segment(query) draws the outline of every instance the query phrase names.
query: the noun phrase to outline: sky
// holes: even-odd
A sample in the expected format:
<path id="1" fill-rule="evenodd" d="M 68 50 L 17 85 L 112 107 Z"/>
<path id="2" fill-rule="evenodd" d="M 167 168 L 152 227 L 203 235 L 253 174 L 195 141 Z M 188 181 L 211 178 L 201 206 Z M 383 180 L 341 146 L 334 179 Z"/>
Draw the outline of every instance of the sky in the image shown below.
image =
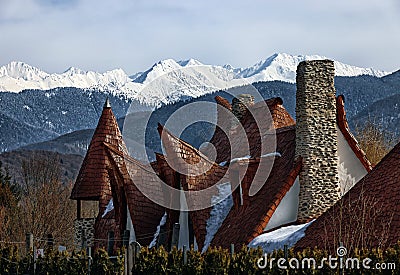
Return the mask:
<path id="1" fill-rule="evenodd" d="M 276 53 L 286 53 L 295 55 L 306 54 L 322 55 L 347 64 L 389 71 L 400 70 L 400 0 L 337 0 L 333 1 L 315 0 L 289 1 L 251 0 L 247 1 L 225 0 L 111 0 L 0 0 L 0 65 L 4 65 L 12 61 L 22 61 L 51 73 L 61 73 L 71 66 L 100 72 L 120 68 L 130 75 L 147 69 L 159 60 L 170 58 L 177 60 L 184 60 L 194 58 L 206 64 L 222 65 L 229 64 L 235 67 L 248 67 Z"/>

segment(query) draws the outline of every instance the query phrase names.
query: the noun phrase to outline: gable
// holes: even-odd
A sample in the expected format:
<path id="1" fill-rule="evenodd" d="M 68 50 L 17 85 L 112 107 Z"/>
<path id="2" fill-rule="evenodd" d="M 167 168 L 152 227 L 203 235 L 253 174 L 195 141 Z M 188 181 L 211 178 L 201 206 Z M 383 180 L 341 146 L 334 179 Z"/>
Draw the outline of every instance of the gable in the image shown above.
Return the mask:
<path id="1" fill-rule="evenodd" d="M 300 249 L 308 247 L 317 247 L 330 250 L 335 250 L 340 239 L 348 249 L 366 247 L 376 247 L 385 248 L 396 244 L 400 239 L 400 206 L 399 202 L 400 198 L 400 142 L 391 150 L 373 170 L 364 177 L 351 189 L 333 206 L 314 222 L 306 231 L 306 235 L 296 244 L 296 248 Z"/>

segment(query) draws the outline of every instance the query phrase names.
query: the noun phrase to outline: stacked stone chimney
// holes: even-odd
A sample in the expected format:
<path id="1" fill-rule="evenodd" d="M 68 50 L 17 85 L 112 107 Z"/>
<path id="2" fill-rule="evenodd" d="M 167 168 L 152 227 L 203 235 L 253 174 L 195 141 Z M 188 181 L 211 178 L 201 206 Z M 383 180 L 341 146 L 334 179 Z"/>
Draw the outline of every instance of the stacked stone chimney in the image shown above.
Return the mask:
<path id="1" fill-rule="evenodd" d="M 340 197 L 340 190 L 338 176 L 338 165 L 336 119 L 335 94 L 334 81 L 334 65 L 333 61 L 327 60 L 319 60 L 317 61 L 305 61 L 300 63 L 297 68 L 296 119 L 296 157 L 302 157 L 303 161 L 303 165 L 302 170 L 299 176 L 300 187 L 298 217 L 298 222 L 307 222 L 319 216 L 337 201 Z"/>
<path id="2" fill-rule="evenodd" d="M 246 113 L 249 106 L 254 105 L 254 96 L 250 94 L 240 94 L 238 95 L 232 99 L 232 113 L 234 114 L 238 121 L 239 121 L 243 118 Z M 237 120 L 233 120 L 231 126 L 231 128 L 235 128 L 238 124 Z"/>

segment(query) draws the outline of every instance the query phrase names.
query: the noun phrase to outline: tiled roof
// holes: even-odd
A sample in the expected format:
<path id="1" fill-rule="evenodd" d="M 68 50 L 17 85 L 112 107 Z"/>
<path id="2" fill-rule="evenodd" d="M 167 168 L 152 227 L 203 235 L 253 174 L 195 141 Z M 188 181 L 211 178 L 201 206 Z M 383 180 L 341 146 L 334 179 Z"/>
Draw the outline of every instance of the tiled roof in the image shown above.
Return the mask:
<path id="1" fill-rule="evenodd" d="M 331 208 L 322 215 L 307 228 L 305 236 L 296 244 L 296 248 L 314 247 L 325 248 L 332 250 L 336 248 L 341 240 L 348 250 L 357 247 L 379 247 L 383 248 L 394 245 L 400 240 L 400 168 L 400 142 L 382 159 L 372 171 L 363 178 Z"/>
<path id="2" fill-rule="evenodd" d="M 178 190 L 180 189 L 180 177 L 178 173 L 170 167 L 164 155 L 156 153 L 156 159 L 155 163 L 157 164 L 157 170 L 158 168 L 160 178 L 169 186 Z M 167 232 L 167 236 L 166 241 L 167 241 L 167 245 L 171 243 L 172 237 L 172 232 L 174 224 L 179 222 L 180 215 L 180 211 L 173 208 L 179 202 L 180 204 L 180 194 L 167 193 L 169 200 L 169 207 L 165 210 L 167 214 L 167 218 L 165 228 Z"/>
<path id="3" fill-rule="evenodd" d="M 215 236 L 211 244 L 217 246 L 227 247 L 232 243 L 239 246 L 249 243 L 252 239 L 262 233 L 269 221 L 279 203 L 294 183 L 297 176 L 301 168 L 301 160 L 294 161 L 295 139 L 295 130 L 292 125 L 291 127 L 282 128 L 277 131 L 277 147 L 276 151 L 280 153 L 282 157 L 257 158 L 255 162 L 250 161 L 247 171 L 249 177 L 244 176 L 244 181 L 248 181 L 248 184 L 262 184 L 261 189 L 253 196 L 246 197 L 242 206 L 238 207 L 233 207 Z M 257 167 L 260 174 L 257 179 L 253 179 Z M 268 176 L 269 168 L 273 163 L 272 169 Z"/>
<path id="4" fill-rule="evenodd" d="M 227 182 L 230 180 L 226 175 L 227 167 L 223 167 L 211 162 L 200 152 L 187 143 L 171 134 L 170 132 L 161 125 L 159 125 L 158 129 L 162 139 L 163 144 L 167 153 L 168 161 L 175 163 L 180 171 L 187 171 L 186 175 L 180 175 L 180 181 L 184 190 L 187 191 L 193 191 L 193 194 L 189 192 L 186 197 L 187 204 L 189 209 L 196 209 L 201 208 L 200 206 L 204 199 L 194 192 L 195 191 L 205 190 L 219 182 Z M 206 233 L 206 222 L 210 216 L 211 206 L 204 209 L 189 212 L 189 214 L 194 226 L 193 230 L 200 250 L 202 249 L 205 239 Z M 199 169 L 205 165 L 212 165 L 204 174 Z M 210 193 L 209 196 L 218 195 L 215 193 Z"/>
<path id="5" fill-rule="evenodd" d="M 273 132 L 273 129 L 295 125 L 295 121 L 294 120 L 282 105 L 282 99 L 278 97 L 259 102 L 252 105 L 242 119 L 241 123 L 246 135 L 246 137 L 241 136 L 239 130 L 233 130 L 228 133 L 224 133 L 221 129 L 230 129 L 230 124 L 231 122 L 227 117 L 228 112 L 231 108 L 230 104 L 223 98 L 217 95 L 216 100 L 218 104 L 217 109 L 217 124 L 221 126 L 221 128 L 217 127 L 215 132 L 209 143 L 214 145 L 217 151 L 217 155 L 215 162 L 219 163 L 225 161 L 229 161 L 231 156 L 236 157 L 247 155 L 248 153 L 245 147 L 243 147 L 243 139 L 248 139 L 249 149 L 251 156 L 256 156 L 256 152 L 260 152 L 261 148 L 260 133 L 264 134 L 269 131 Z M 209 157 L 211 154 L 208 148 L 201 151 Z M 272 117 L 272 121 L 267 119 Z M 267 111 L 265 107 L 269 106 Z"/>
<path id="6" fill-rule="evenodd" d="M 98 216 L 95 222 L 94 230 L 95 240 L 94 244 L 95 248 L 99 248 L 101 247 L 106 248 L 107 246 L 108 232 L 112 231 L 118 234 L 115 238 L 119 238 L 119 231 L 114 229 L 118 228 L 117 227 L 115 220 L 115 212 L 116 211 L 112 210 L 103 218 L 102 219 L 101 214 Z M 115 245 L 118 245 L 118 242 L 116 242 Z M 116 246 L 113 248 L 117 248 Z"/>
<path id="7" fill-rule="evenodd" d="M 254 181 L 260 180 L 261 189 L 256 195 L 248 197 L 248 203 L 236 209 L 232 209 L 220 229 L 215 236 L 212 244 L 228 247 L 231 242 L 238 245 L 248 242 L 256 236 L 262 233 L 270 218 L 284 196 L 293 184 L 301 167 L 301 161 L 294 162 L 295 136 L 295 130 L 293 126 L 281 128 L 277 131 L 277 150 L 282 156 L 276 158 L 270 157 L 249 159 L 248 175 L 244 177 L 249 184 Z M 186 176 L 182 178 L 182 185 L 185 190 L 194 191 L 203 190 L 213 185 L 218 182 L 230 182 L 229 175 L 225 175 L 229 168 L 220 166 L 214 163 L 206 173 L 199 173 L 190 170 L 193 166 L 187 163 L 193 163 L 210 162 L 200 152 L 185 142 L 174 136 L 161 126 L 159 126 L 160 132 L 165 132 L 162 136 L 162 140 L 167 152 L 167 156 L 171 162 L 179 164 L 179 169 L 186 169 L 189 175 L 198 175 L 196 176 Z M 204 209 L 190 212 L 198 245 L 202 250 L 206 234 L 206 224 L 210 215 L 211 207 Z M 195 206 L 196 197 L 187 197 L 189 206 Z M 268 178 L 268 173 L 270 169 L 265 169 L 274 162 L 271 173 Z M 256 179 L 254 177 L 257 167 L 261 172 Z"/>
<path id="8" fill-rule="evenodd" d="M 129 157 L 115 118 L 109 105 L 105 104 L 104 108 L 78 176 L 71 195 L 71 199 L 100 200 L 100 211 L 95 224 L 96 239 L 107 239 L 107 231 L 114 231 L 116 239 L 120 238 L 126 223 L 126 210 L 128 205 L 135 230 L 136 237 L 141 244 L 148 245 L 151 241 L 165 209 L 161 206 L 147 198 L 145 194 L 151 193 L 161 198 L 157 201 L 161 202 L 164 195 L 157 173 L 158 169 L 157 163 L 145 165 Z M 113 215 L 108 214 L 103 219 L 101 216 L 107 203 L 113 196 L 114 208 Z M 96 243 L 98 247 L 106 243 Z M 143 193 L 137 187 L 140 187 Z"/>
<path id="9" fill-rule="evenodd" d="M 113 219 L 107 216 L 103 221 L 99 216 L 96 222 L 96 232 L 107 231 L 112 227 L 120 233 L 126 222 L 126 204 L 129 209 L 138 241 L 143 245 L 149 245 L 163 214 L 167 211 L 167 230 L 172 229 L 173 223 L 179 221 L 179 210 L 167 210 L 158 204 L 174 203 L 180 198 L 172 198 L 162 185 L 161 180 L 177 190 L 180 183 L 185 191 L 195 191 L 204 190 L 220 182 L 231 182 L 232 178 L 227 172 L 236 169 L 244 175 L 241 185 L 249 187 L 243 193 L 244 198 L 242 206 L 237 201 L 237 189 L 233 195 L 237 205 L 232 208 L 213 240 L 211 245 L 220 245 L 226 247 L 231 243 L 238 245 L 248 242 L 263 232 L 277 206 L 293 184 L 301 168 L 301 160 L 294 160 L 295 142 L 295 122 L 283 106 L 280 97 L 253 104 L 240 122 L 246 136 L 239 135 L 237 128 L 231 128 L 229 114 L 231 107 L 228 101 L 221 97 L 215 97 L 218 104 L 218 124 L 229 130 L 225 135 L 221 129 L 217 128 L 211 141 L 217 149 L 217 157 L 214 163 L 207 158 L 207 149 L 202 153 L 184 141 L 174 136 L 160 125 L 159 129 L 167 156 L 156 154 L 157 161 L 150 164 L 144 164 L 128 156 L 126 148 L 114 116 L 109 106 L 105 106 L 71 195 L 71 199 L 94 200 L 102 199 L 103 209 L 113 195 L 115 211 Z M 365 167 L 370 167 L 362 151 L 349 131 L 343 106 L 343 99 L 339 96 L 337 103 L 339 127 L 349 144 Z M 206 223 L 210 216 L 211 207 L 189 213 L 198 245 L 202 250 L 206 234 Z M 203 199 L 189 193 L 186 198 L 189 207 L 198 209 Z M 250 155 L 250 159 L 229 163 L 232 151 L 232 158 Z M 250 187 L 260 186 L 260 190 L 253 196 L 248 191 Z M 259 157 L 265 154 L 278 152 L 280 156 Z M 150 194 L 159 199 L 154 202 L 145 195 Z M 174 168 L 186 172 L 180 174 L 171 167 L 170 163 L 174 163 Z M 228 161 L 228 166 L 217 165 L 223 161 Z M 267 116 L 266 104 L 271 115 L 269 121 Z M 246 139 L 249 146 L 248 151 L 243 144 Z M 201 166 L 208 167 L 204 172 L 200 172 Z M 258 171 L 257 178 L 254 171 Z"/>
<path id="10" fill-rule="evenodd" d="M 107 196 L 111 196 L 111 191 L 109 183 L 110 180 L 107 168 L 109 164 L 103 143 L 106 142 L 126 152 L 125 146 L 122 140 L 122 136 L 116 120 L 110 107 L 108 105 L 104 107 L 96 129 L 81 167 L 71 194 L 71 199 L 79 200 L 98 200 L 102 197 Z"/>
<path id="11" fill-rule="evenodd" d="M 124 154 L 116 148 L 109 144 L 105 144 L 112 159 L 110 168 L 118 172 L 116 184 L 112 189 L 120 191 L 113 193 L 114 199 L 119 197 L 123 198 L 119 201 L 114 201 L 114 205 L 115 209 L 120 209 L 121 213 L 126 210 L 126 204 L 129 210 L 134 228 L 137 241 L 142 245 L 149 245 L 164 213 L 166 209 L 162 206 L 165 194 L 163 190 L 161 182 L 157 174 L 153 169 L 151 164 L 146 165 Z M 148 198 L 149 194 L 153 198 L 158 198 L 157 201 L 160 205 Z M 124 215 L 120 215 L 123 219 L 127 217 Z M 114 185 L 113 180 L 111 185 Z M 115 218 L 118 219 L 118 214 Z M 124 196 L 119 195 L 124 194 Z"/>
<path id="12" fill-rule="evenodd" d="M 242 161 L 247 163 L 247 171 L 240 171 L 245 174 L 241 184 L 263 186 L 255 196 L 244 195 L 243 205 L 239 207 L 233 207 L 212 241 L 212 245 L 228 247 L 231 242 L 237 245 L 249 242 L 255 237 L 262 233 L 268 222 L 281 200 L 292 186 L 301 168 L 301 160 L 294 160 L 295 140 L 295 122 L 282 105 L 282 99 L 274 98 L 264 102 L 260 102 L 253 105 L 241 121 L 242 126 L 245 131 L 245 137 L 238 135 L 235 130 L 225 133 L 217 128 L 211 142 L 216 147 L 217 153 L 216 162 L 229 161 L 233 157 L 242 157 L 248 154 L 242 143 L 247 138 L 251 159 Z M 183 166 L 200 161 L 207 161 L 207 158 L 185 142 L 175 137 L 169 133 L 163 140 L 167 151 L 167 157 L 171 157 L 170 161 L 179 163 Z M 345 115 L 342 97 L 338 97 L 337 114 L 338 125 L 352 149 L 366 168 L 370 170 L 370 165 L 363 152 L 350 132 Z M 205 225 L 210 213 L 210 209 L 192 212 L 194 226 L 202 229 L 195 232 L 200 248 L 205 234 Z M 229 130 L 230 122 L 226 112 L 232 108 L 224 98 L 217 97 L 218 108 L 218 124 Z M 215 183 L 216 179 L 211 177 L 203 181 L 209 174 L 193 177 L 185 189 L 194 190 L 200 190 Z M 276 151 L 282 155 L 272 162 L 272 158 L 259 158 L 262 155 Z M 271 114 L 272 121 L 268 121 L 265 111 L 265 102 Z M 241 167 L 236 163 L 230 163 L 230 172 L 234 165 L 238 165 L 239 171 Z M 276 129 L 276 140 L 270 139 L 272 135 Z M 255 171 L 259 171 L 258 177 L 254 179 Z M 240 197 L 236 201 L 237 206 L 240 202 Z M 232 196 L 235 201 L 235 191 Z M 256 123 L 263 120 L 263 123 Z"/>
<path id="13" fill-rule="evenodd" d="M 345 100 L 343 95 L 339 95 L 337 98 L 336 102 L 337 112 L 337 124 L 340 130 L 347 141 L 349 145 L 354 152 L 357 157 L 368 172 L 372 171 L 372 166 L 363 150 L 360 147 L 357 141 L 351 132 L 349 128 L 348 123 L 346 118 L 346 114 L 345 110 L 344 105 Z"/>

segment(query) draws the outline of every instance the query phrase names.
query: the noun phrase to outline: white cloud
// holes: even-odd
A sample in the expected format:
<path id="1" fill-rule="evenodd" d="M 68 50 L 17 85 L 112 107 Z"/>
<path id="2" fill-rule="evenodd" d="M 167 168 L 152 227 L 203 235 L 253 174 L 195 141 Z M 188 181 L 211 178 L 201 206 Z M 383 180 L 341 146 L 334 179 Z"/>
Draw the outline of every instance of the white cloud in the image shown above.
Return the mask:
<path id="1" fill-rule="evenodd" d="M 400 32 L 399 6 L 395 0 L 384 1 L 376 0 L 352 0 L 323 1 L 317 0 L 293 1 L 237 1 L 119 0 L 114 1 L 98 0 L 71 0 L 67 1 L 55 0 L 0 0 L 0 32 L 2 36 L 0 64 L 5 64 L 12 60 L 22 60 L 51 72 L 60 72 L 73 65 L 81 68 L 102 71 L 120 67 L 130 74 L 147 68 L 159 59 L 168 58 L 183 59 L 194 57 L 206 63 L 230 63 L 235 66 L 247 66 L 276 52 L 286 52 L 294 54 L 319 54 L 334 58 L 347 63 L 387 70 L 396 70 L 399 66 L 395 58 L 400 44 L 399 30 Z"/>

